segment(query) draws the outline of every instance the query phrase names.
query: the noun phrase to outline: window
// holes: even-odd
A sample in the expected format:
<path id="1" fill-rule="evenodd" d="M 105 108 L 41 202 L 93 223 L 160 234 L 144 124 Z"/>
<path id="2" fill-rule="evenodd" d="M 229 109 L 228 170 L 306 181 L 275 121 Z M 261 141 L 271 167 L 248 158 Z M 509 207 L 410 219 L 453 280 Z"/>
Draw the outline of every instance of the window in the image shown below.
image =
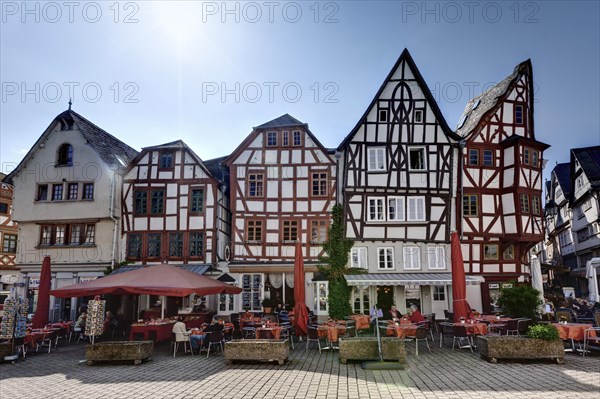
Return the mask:
<path id="1" fill-rule="evenodd" d="M 588 240 L 589 238 L 589 234 L 588 227 L 577 232 L 577 240 L 578 242 L 582 242 Z"/>
<path id="2" fill-rule="evenodd" d="M 139 215 L 146 214 L 147 212 L 147 192 L 142 190 L 136 190 L 134 194 L 134 213 Z"/>
<path id="3" fill-rule="evenodd" d="M 263 187 L 264 185 L 264 174 L 260 173 L 250 173 L 248 176 L 248 197 L 263 197 L 264 193 Z"/>
<path id="4" fill-rule="evenodd" d="M 528 148 L 524 148 L 523 151 L 523 162 L 525 165 L 529 165 L 530 163 L 530 149 Z"/>
<path id="5" fill-rule="evenodd" d="M 153 214 L 161 214 L 163 213 L 164 201 L 164 191 L 162 190 L 152 190 L 151 193 L 151 206 L 150 213 Z"/>
<path id="6" fill-rule="evenodd" d="M 173 152 L 169 151 L 162 151 L 164 152 L 160 152 L 160 166 L 158 166 L 162 169 L 168 169 L 173 168 L 174 165 L 173 160 Z"/>
<path id="7" fill-rule="evenodd" d="M 425 201 L 424 197 L 408 197 L 408 214 L 407 221 L 425 221 Z"/>
<path id="8" fill-rule="evenodd" d="M 477 195 L 465 195 L 463 198 L 463 215 L 468 217 L 471 216 L 477 216 L 478 214 L 478 200 Z"/>
<path id="9" fill-rule="evenodd" d="M 591 208 L 591 200 L 592 199 L 588 198 L 584 200 L 581 205 L 582 210 L 585 211 Z"/>
<path id="10" fill-rule="evenodd" d="M 202 188 L 191 189 L 191 197 L 190 212 L 193 213 L 200 213 L 204 212 L 204 189 Z"/>
<path id="11" fill-rule="evenodd" d="M 52 243 L 52 226 L 47 225 L 43 225 L 41 229 L 41 234 L 40 245 L 51 245 Z"/>
<path id="12" fill-rule="evenodd" d="M 140 259 L 142 255 L 142 234 L 128 234 L 127 253 L 128 258 L 136 259 Z"/>
<path id="13" fill-rule="evenodd" d="M 409 148 L 409 170 L 426 170 L 425 153 L 425 148 Z"/>
<path id="14" fill-rule="evenodd" d="M 494 166 L 494 162 L 493 151 L 491 150 L 483 150 L 483 166 Z"/>
<path id="15" fill-rule="evenodd" d="M 583 178 L 584 177 L 580 176 L 576 179 L 576 188 L 579 189 L 583 188 Z"/>
<path id="16" fill-rule="evenodd" d="M 262 221 L 258 220 L 248 220 L 247 222 L 246 233 L 247 241 L 254 242 L 258 242 L 262 241 Z"/>
<path id="17" fill-rule="evenodd" d="M 514 247 L 513 245 L 509 245 L 508 248 L 507 246 L 503 252 L 503 259 L 506 260 L 514 260 Z"/>
<path id="18" fill-rule="evenodd" d="M 183 233 L 169 233 L 169 257 L 182 258 L 183 256 Z"/>
<path id="19" fill-rule="evenodd" d="M 387 122 L 388 120 L 388 113 L 387 109 L 380 109 L 379 112 L 378 117 L 378 121 L 381 122 Z"/>
<path id="20" fill-rule="evenodd" d="M 530 209 L 529 204 L 529 195 L 525 194 L 520 194 L 520 204 L 521 212 L 524 213 L 529 213 Z"/>
<path id="21" fill-rule="evenodd" d="M 300 146 L 302 143 L 302 136 L 300 131 L 294 131 L 293 134 L 293 145 L 296 146 Z"/>
<path id="22" fill-rule="evenodd" d="M 536 215 L 540 215 L 541 205 L 541 201 L 540 197 L 532 195 L 531 197 L 532 207 L 532 214 Z"/>
<path id="23" fill-rule="evenodd" d="M 497 260 L 498 258 L 498 245 L 484 245 L 483 248 L 484 253 L 483 256 L 484 260 Z"/>
<path id="24" fill-rule="evenodd" d="M 203 233 L 199 232 L 189 232 L 189 257 L 203 257 L 203 249 L 204 237 Z"/>
<path id="25" fill-rule="evenodd" d="M 385 248 L 378 248 L 378 268 L 381 269 L 393 269 L 394 267 L 393 256 L 393 248 L 389 247 Z"/>
<path id="26" fill-rule="evenodd" d="M 282 234 L 282 241 L 296 241 L 298 237 L 298 221 L 292 220 L 285 221 L 284 219 L 283 223 Z"/>
<path id="27" fill-rule="evenodd" d="M 138 215 L 143 215 L 150 214 L 155 215 L 164 213 L 164 189 L 139 189 L 134 191 L 134 213 Z"/>
<path id="28" fill-rule="evenodd" d="M 38 185 L 37 194 L 37 201 L 46 201 L 48 198 L 48 185 L 44 184 L 42 185 Z"/>
<path id="29" fill-rule="evenodd" d="M 357 268 L 368 269 L 367 258 L 367 247 L 355 247 L 351 249 L 351 268 Z"/>
<path id="30" fill-rule="evenodd" d="M 284 131 L 282 135 L 282 145 L 285 146 L 289 146 L 289 133 L 288 131 Z"/>
<path id="31" fill-rule="evenodd" d="M 77 200 L 78 198 L 78 187 L 79 187 L 78 183 L 69 183 L 68 186 L 68 193 L 67 195 L 69 200 Z"/>
<path id="32" fill-rule="evenodd" d="M 319 197 L 327 196 L 328 178 L 328 174 L 325 172 L 313 172 L 312 175 L 312 196 L 321 196 Z"/>
<path id="33" fill-rule="evenodd" d="M 376 148 L 368 148 L 368 171 L 385 171 L 385 149 L 381 147 Z"/>
<path id="34" fill-rule="evenodd" d="M 277 146 L 277 132 L 267 132 L 267 146 L 272 147 Z"/>
<path id="35" fill-rule="evenodd" d="M 422 123 L 423 121 L 423 110 L 417 109 L 414 112 L 414 122 L 417 123 Z"/>
<path id="36" fill-rule="evenodd" d="M 569 233 L 570 232 L 569 230 L 565 230 L 559 234 L 559 243 L 561 247 L 563 247 L 571 244 L 573 242 Z"/>
<path id="37" fill-rule="evenodd" d="M 2 251 L 5 253 L 16 253 L 17 245 L 17 235 L 9 234 L 4 234 L 3 240 Z"/>
<path id="38" fill-rule="evenodd" d="M 532 166 L 537 168 L 539 164 L 539 159 L 540 155 L 539 151 L 533 150 L 532 149 L 532 153 L 531 166 Z"/>
<path id="39" fill-rule="evenodd" d="M 59 166 L 68 166 L 72 165 L 73 149 L 73 147 L 69 144 L 64 143 L 59 149 L 56 165 Z"/>
<path id="40" fill-rule="evenodd" d="M 158 234 L 154 233 L 152 234 L 148 234 L 148 240 L 147 257 L 150 258 L 155 258 L 160 256 L 161 254 L 161 234 Z"/>
<path id="41" fill-rule="evenodd" d="M 64 245 L 65 243 L 65 232 L 66 226 L 64 225 L 56 225 L 55 228 L 55 237 L 54 244 L 57 245 Z"/>
<path id="42" fill-rule="evenodd" d="M 367 217 L 368 217 L 368 221 L 385 221 L 384 210 L 384 198 L 368 198 L 369 210 Z"/>
<path id="43" fill-rule="evenodd" d="M 311 243 L 322 243 L 326 241 L 327 237 L 327 220 L 312 220 L 311 223 Z"/>
<path id="44" fill-rule="evenodd" d="M 52 187 L 52 200 L 55 201 L 59 201 L 63 199 L 63 188 L 62 184 L 54 184 Z"/>
<path id="45" fill-rule="evenodd" d="M 445 288 L 444 286 L 436 285 L 434 286 L 433 287 L 433 300 L 436 301 L 444 301 L 446 300 L 445 295 Z"/>
<path id="46" fill-rule="evenodd" d="M 518 124 L 523 124 L 523 109 L 524 111 L 523 105 L 515 105 L 515 123 Z"/>
<path id="47" fill-rule="evenodd" d="M 8 214 L 8 204 L 6 203 L 1 203 L 0 201 L 0 214 Z"/>
<path id="48" fill-rule="evenodd" d="M 262 298 L 263 277 L 262 274 L 242 274 L 242 286 L 241 301 L 242 309 L 246 309 L 256 311 L 262 310 L 262 306 L 261 302 Z"/>
<path id="49" fill-rule="evenodd" d="M 479 165 L 479 150 L 477 149 L 469 149 L 468 164 L 471 165 Z"/>
<path id="50" fill-rule="evenodd" d="M 388 221 L 404 221 L 404 197 L 388 197 Z"/>
<path id="51" fill-rule="evenodd" d="M 446 269 L 445 248 L 444 246 L 427 246 L 427 257 L 428 267 L 430 270 L 439 269 Z"/>
<path id="52" fill-rule="evenodd" d="M 84 243 L 87 244 L 94 244 L 95 242 L 95 225 L 87 225 L 86 227 L 85 234 L 85 238 Z"/>
<path id="53" fill-rule="evenodd" d="M 92 183 L 84 183 L 83 186 L 83 200 L 93 200 L 94 198 L 94 184 Z"/>
<path id="54" fill-rule="evenodd" d="M 80 243 L 81 243 L 82 226 L 80 225 L 71 225 L 69 237 L 69 244 L 72 245 L 76 245 Z"/>
<path id="55" fill-rule="evenodd" d="M 419 247 L 415 246 L 404 246 L 403 251 L 403 261 L 405 270 L 418 270 L 421 268 L 420 263 L 420 251 Z"/>

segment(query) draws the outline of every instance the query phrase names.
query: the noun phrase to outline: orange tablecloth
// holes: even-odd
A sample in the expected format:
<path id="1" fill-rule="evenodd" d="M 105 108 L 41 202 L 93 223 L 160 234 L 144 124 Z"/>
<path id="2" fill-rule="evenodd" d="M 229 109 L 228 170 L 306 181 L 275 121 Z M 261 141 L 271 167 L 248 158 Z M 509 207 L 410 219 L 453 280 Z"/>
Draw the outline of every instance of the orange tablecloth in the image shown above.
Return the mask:
<path id="1" fill-rule="evenodd" d="M 24 343 L 29 345 L 32 349 L 33 348 L 35 347 L 37 343 L 43 340 L 45 336 L 45 332 L 30 332 L 32 333 L 27 333 L 25 337 L 24 338 Z"/>
<path id="2" fill-rule="evenodd" d="M 569 323 L 565 324 L 559 323 L 551 323 L 558 329 L 560 338 L 564 340 L 584 341 L 584 334 L 585 330 L 593 327 L 593 324 L 587 324 Z M 595 331 L 591 331 L 590 337 L 596 337 Z"/>
<path id="3" fill-rule="evenodd" d="M 367 315 L 354 314 L 350 316 L 356 323 L 356 330 L 370 329 L 370 317 Z"/>
<path id="4" fill-rule="evenodd" d="M 322 338 L 326 338 L 332 342 L 338 342 L 338 335 L 344 335 L 346 332 L 346 325 L 319 325 L 317 329 L 318 335 Z"/>
<path id="5" fill-rule="evenodd" d="M 418 327 L 416 324 L 408 323 L 401 323 L 397 325 L 391 321 L 388 326 L 386 330 L 386 335 L 391 336 L 396 336 L 402 338 L 409 336 L 414 336 Z"/>
<path id="6" fill-rule="evenodd" d="M 497 318 L 496 316 L 492 315 L 481 315 L 477 317 L 475 317 L 475 320 L 479 321 L 483 321 L 497 323 L 504 323 L 513 319 L 509 317 L 503 317 Z"/>
<path id="7" fill-rule="evenodd" d="M 170 340 L 172 336 L 172 330 L 174 322 L 169 323 L 149 325 L 132 325 L 130 333 L 129 340 L 133 340 L 136 334 L 142 334 L 145 341 L 150 339 L 151 332 L 155 332 L 155 342 L 159 342 L 163 341 Z"/>
<path id="8" fill-rule="evenodd" d="M 271 326 L 269 327 L 257 327 L 256 330 L 256 337 L 257 339 L 261 339 L 270 338 L 267 333 L 269 330 L 272 334 L 274 339 L 280 339 L 280 336 L 282 328 L 278 326 Z"/>
<path id="9" fill-rule="evenodd" d="M 457 322 L 459 323 L 453 323 L 454 326 L 460 327 L 465 326 L 468 334 L 477 335 L 486 335 L 487 333 L 487 324 L 485 323 L 473 323 L 467 322 L 463 323 Z"/>

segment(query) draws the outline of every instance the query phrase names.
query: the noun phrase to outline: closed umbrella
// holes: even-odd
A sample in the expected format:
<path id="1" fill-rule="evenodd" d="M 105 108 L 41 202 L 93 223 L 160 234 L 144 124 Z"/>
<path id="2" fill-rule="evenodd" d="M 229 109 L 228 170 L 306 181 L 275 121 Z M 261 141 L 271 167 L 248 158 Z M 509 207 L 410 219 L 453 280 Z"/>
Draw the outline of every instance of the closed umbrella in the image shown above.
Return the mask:
<path id="1" fill-rule="evenodd" d="M 51 275 L 51 260 L 49 256 L 45 256 L 43 261 L 40 278 L 38 293 L 38 298 L 36 310 L 32 322 L 32 328 L 42 328 L 48 324 L 48 320 L 50 303 Z"/>
<path id="2" fill-rule="evenodd" d="M 305 290 L 304 286 L 305 282 L 304 271 L 304 264 L 302 250 L 302 245 L 299 240 L 296 244 L 294 270 L 294 298 L 295 302 L 294 313 L 294 324 L 297 336 L 306 336 L 308 332 L 308 314 L 305 303 Z"/>
<path id="3" fill-rule="evenodd" d="M 539 297 L 542 304 L 544 302 L 543 291 L 543 282 L 542 278 L 541 267 L 539 259 L 536 255 L 532 255 L 530 264 L 531 274 L 531 283 L 532 287 L 539 291 Z"/>
<path id="4" fill-rule="evenodd" d="M 464 265 L 461 247 L 457 232 L 456 231 L 451 233 L 451 252 L 452 274 L 453 311 L 454 318 L 454 322 L 458 322 L 461 317 L 466 319 L 471 312 L 468 304 L 466 300 L 466 279 L 464 269 Z"/>
<path id="5" fill-rule="evenodd" d="M 586 264 L 586 277 L 588 278 L 588 282 L 589 302 L 598 302 L 598 288 L 597 273 L 595 265 L 593 264 L 591 260 L 588 260 Z"/>

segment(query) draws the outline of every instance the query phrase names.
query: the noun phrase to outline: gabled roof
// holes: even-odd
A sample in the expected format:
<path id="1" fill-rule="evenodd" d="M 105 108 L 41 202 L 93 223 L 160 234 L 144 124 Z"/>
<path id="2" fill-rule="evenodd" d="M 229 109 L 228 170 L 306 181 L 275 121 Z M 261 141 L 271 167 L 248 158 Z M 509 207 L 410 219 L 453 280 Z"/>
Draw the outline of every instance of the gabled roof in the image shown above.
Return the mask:
<path id="1" fill-rule="evenodd" d="M 102 129 L 74 111 L 69 109 L 56 116 L 44 132 L 17 166 L 9 175 L 7 179 L 12 180 L 13 176 L 20 172 L 20 171 L 28 161 L 34 157 L 36 152 L 40 149 L 40 144 L 46 140 L 51 133 L 58 122 L 63 126 L 70 127 L 79 131 L 105 164 L 111 168 L 124 168 L 135 158 L 138 152 L 134 149 Z M 59 131 L 54 134 L 62 133 Z"/>
<path id="2" fill-rule="evenodd" d="M 530 112 L 533 113 L 533 94 L 531 73 L 533 68 L 529 59 L 516 66 L 511 74 L 494 86 L 482 94 L 472 99 L 468 102 L 458 123 L 457 130 L 458 135 L 464 138 L 468 137 L 472 131 L 476 129 L 484 117 L 495 110 L 503 98 L 508 95 L 522 74 L 530 74 L 529 82 L 530 86 L 529 90 L 530 100 Z"/>
<path id="3" fill-rule="evenodd" d="M 341 151 L 347 146 L 366 119 L 370 110 L 372 109 L 381 95 L 390 79 L 393 77 L 394 73 L 404 61 L 407 63 L 433 112 L 444 133 L 451 139 L 456 140 L 461 139 L 450 128 L 447 123 L 432 94 L 408 50 L 405 48 L 385 79 L 369 105 L 362 116 L 358 121 L 356 125 L 344 139 L 337 149 Z"/>
<path id="4" fill-rule="evenodd" d="M 593 147 L 589 147 L 573 149 L 571 150 L 572 156 L 578 161 L 592 188 L 600 188 L 600 146 L 595 146 Z M 574 164 L 573 166 L 572 177 L 574 174 Z"/>
<path id="5" fill-rule="evenodd" d="M 224 159 L 222 163 L 225 165 L 229 165 L 254 139 L 257 135 L 269 129 L 298 127 L 302 127 L 316 145 L 326 154 L 332 154 L 329 150 L 323 146 L 310 130 L 308 124 L 302 122 L 286 113 L 286 114 L 253 128 L 253 130 L 238 146 L 231 154 Z"/>
<path id="6" fill-rule="evenodd" d="M 571 190 L 570 169 L 570 163 L 564 163 L 556 164 L 552 172 L 555 174 L 564 196 L 568 199 Z"/>

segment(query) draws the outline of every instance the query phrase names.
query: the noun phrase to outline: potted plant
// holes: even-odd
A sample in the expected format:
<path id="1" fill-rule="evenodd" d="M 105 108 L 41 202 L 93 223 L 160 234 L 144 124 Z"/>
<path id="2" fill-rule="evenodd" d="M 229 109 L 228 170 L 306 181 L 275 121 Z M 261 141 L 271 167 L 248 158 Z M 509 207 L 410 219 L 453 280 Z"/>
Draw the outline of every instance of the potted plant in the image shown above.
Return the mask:
<path id="1" fill-rule="evenodd" d="M 262 302 L 264 313 L 271 313 L 274 305 L 274 301 L 269 298 L 264 298 Z"/>

